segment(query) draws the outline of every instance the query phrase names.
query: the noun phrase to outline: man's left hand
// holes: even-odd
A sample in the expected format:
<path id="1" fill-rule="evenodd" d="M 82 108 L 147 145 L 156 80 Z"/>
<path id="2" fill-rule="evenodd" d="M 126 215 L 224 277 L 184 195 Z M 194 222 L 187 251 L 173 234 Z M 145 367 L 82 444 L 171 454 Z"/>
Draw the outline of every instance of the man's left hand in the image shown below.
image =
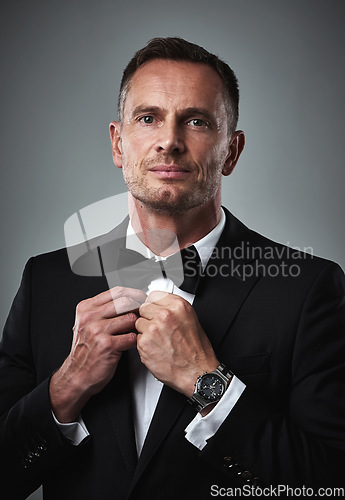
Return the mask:
<path id="1" fill-rule="evenodd" d="M 137 347 L 142 362 L 155 377 L 167 385 L 191 398 L 195 388 L 194 385 L 198 376 L 216 369 L 219 364 L 209 340 L 201 326 L 194 310 L 188 301 L 176 295 L 163 292 L 154 291 L 150 293 L 145 303 L 140 306 L 139 311 L 140 316 L 135 323 L 136 328 L 138 332 Z"/>

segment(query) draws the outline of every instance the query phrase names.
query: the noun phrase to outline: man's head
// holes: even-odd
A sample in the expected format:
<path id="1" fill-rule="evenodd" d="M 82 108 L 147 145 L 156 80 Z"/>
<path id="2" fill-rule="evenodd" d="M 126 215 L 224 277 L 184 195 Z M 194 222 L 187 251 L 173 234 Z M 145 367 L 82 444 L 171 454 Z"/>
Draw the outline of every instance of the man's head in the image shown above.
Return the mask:
<path id="1" fill-rule="evenodd" d="M 228 121 L 228 132 L 230 136 L 235 130 L 237 125 L 239 114 L 239 96 L 238 81 L 232 69 L 222 60 L 202 47 L 178 37 L 168 37 L 166 38 L 154 38 L 143 48 L 137 51 L 124 70 L 120 88 L 118 103 L 118 116 L 121 124 L 123 120 L 125 102 L 132 78 L 137 69 L 145 63 L 158 59 L 176 61 L 183 61 L 193 63 L 203 63 L 208 65 L 216 71 L 222 80 L 224 87 L 224 96 L 227 107 Z"/>
<path id="2" fill-rule="evenodd" d="M 238 113 L 238 93 L 236 77 L 227 65 L 201 48 L 179 39 L 156 39 L 148 44 L 152 49 L 141 49 L 125 70 L 121 86 L 120 107 L 120 122 L 111 122 L 110 127 L 114 164 L 122 169 L 125 181 L 138 209 L 152 211 L 170 216 L 184 214 L 193 209 L 198 211 L 200 207 L 210 213 L 220 209 L 221 178 L 232 173 L 244 145 L 244 133 L 235 130 Z M 156 43 L 161 50 L 152 51 Z"/>

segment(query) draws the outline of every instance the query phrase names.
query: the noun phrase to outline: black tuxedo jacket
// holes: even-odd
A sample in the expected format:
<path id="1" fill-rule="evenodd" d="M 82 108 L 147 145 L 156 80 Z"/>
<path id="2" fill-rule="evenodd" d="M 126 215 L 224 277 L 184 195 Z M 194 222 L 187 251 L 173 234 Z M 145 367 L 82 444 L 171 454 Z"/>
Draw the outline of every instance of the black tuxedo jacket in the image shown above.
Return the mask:
<path id="1" fill-rule="evenodd" d="M 51 414 L 48 391 L 50 377 L 60 366 L 70 351 L 76 304 L 82 300 L 100 293 L 108 286 L 102 273 L 109 267 L 116 249 L 112 238 L 96 240 L 89 253 L 81 257 L 95 263 L 94 276 L 83 276 L 72 272 L 65 249 L 30 259 L 25 269 L 22 282 L 6 323 L 0 354 L 0 475 L 0 497 L 7 499 L 23 498 L 43 483 L 45 498 L 50 500 L 197 499 L 212 498 L 222 488 L 243 487 L 248 493 L 251 488 L 282 485 L 310 487 L 344 485 L 343 467 L 345 463 L 345 331 L 344 275 L 337 264 L 292 250 L 273 242 L 250 230 L 227 211 L 226 226 L 199 286 L 193 306 L 201 324 L 211 341 L 219 360 L 227 365 L 246 385 L 246 389 L 221 427 L 201 451 L 186 440 L 184 430 L 195 416 L 195 411 L 181 394 L 164 385 L 140 458 L 136 454 L 126 353 L 122 357 L 114 378 L 104 390 L 88 402 L 81 414 L 91 435 L 80 446 L 74 446 L 60 434 Z M 101 268 L 97 269 L 99 251 L 104 258 Z M 121 237 L 116 244 L 124 244 Z"/>

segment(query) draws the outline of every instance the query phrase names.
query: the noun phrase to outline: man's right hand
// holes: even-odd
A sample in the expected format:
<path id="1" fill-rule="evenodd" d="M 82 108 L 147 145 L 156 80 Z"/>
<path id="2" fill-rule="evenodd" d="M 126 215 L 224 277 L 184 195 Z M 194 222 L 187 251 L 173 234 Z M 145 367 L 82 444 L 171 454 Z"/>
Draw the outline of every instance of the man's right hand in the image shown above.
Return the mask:
<path id="1" fill-rule="evenodd" d="M 71 351 L 62 366 L 53 376 L 50 383 L 50 392 L 51 406 L 55 416 L 60 423 L 74 422 L 78 417 L 82 409 L 91 396 L 101 391 L 109 382 L 114 374 L 123 351 L 136 347 L 137 337 L 134 324 L 138 318 L 138 308 L 146 300 L 146 294 L 140 290 L 121 287 L 116 287 L 81 302 L 77 306 L 73 341 Z"/>

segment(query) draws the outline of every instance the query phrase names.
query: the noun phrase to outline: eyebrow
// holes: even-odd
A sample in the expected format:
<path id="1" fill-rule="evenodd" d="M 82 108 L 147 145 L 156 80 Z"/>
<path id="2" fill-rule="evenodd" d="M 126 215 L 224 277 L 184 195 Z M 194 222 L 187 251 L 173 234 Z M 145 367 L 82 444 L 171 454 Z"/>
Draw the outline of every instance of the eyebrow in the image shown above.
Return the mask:
<path id="1" fill-rule="evenodd" d="M 190 107 L 183 110 L 182 115 L 191 116 L 201 116 L 211 123 L 215 122 L 215 118 L 213 114 L 206 108 L 202 107 Z"/>
<path id="2" fill-rule="evenodd" d="M 143 105 L 138 105 L 140 106 L 135 107 L 131 114 L 132 117 L 135 116 L 145 113 L 157 113 L 162 111 L 162 109 L 161 108 L 157 106 Z"/>

